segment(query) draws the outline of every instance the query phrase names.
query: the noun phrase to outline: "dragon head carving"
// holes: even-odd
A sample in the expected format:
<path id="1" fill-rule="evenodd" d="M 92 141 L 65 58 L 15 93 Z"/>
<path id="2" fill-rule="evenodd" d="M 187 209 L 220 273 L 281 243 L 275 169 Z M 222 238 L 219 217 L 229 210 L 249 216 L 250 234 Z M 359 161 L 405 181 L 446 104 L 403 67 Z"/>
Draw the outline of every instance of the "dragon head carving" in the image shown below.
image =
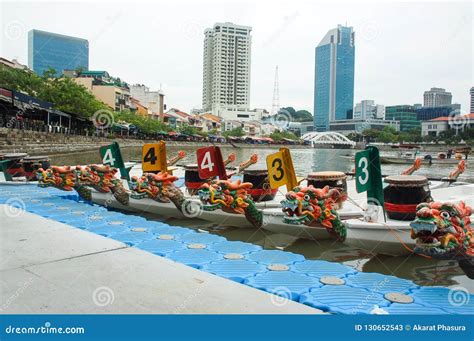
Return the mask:
<path id="1" fill-rule="evenodd" d="M 337 188 L 330 188 L 327 186 L 321 189 L 310 186 L 306 187 L 297 187 L 287 193 L 285 199 L 281 201 L 282 210 L 285 214 L 284 221 L 285 223 L 297 225 L 304 224 L 310 226 L 323 226 L 331 233 L 335 234 L 339 238 L 344 239 L 346 233 L 345 228 L 340 220 L 336 209 L 348 197 Z"/>
<path id="2" fill-rule="evenodd" d="M 137 199 L 149 198 L 159 202 L 169 202 L 171 197 L 176 192 L 170 187 L 174 186 L 174 181 L 178 180 L 178 177 L 172 175 L 166 172 L 156 174 L 150 173 L 145 173 L 140 177 L 133 177 L 129 183 L 129 186 L 132 192 L 130 197 Z"/>
<path id="3" fill-rule="evenodd" d="M 234 182 L 230 180 L 215 180 L 208 183 L 204 183 L 201 187 L 198 192 L 199 197 L 203 205 L 203 209 L 206 210 L 211 211 L 219 209 L 233 213 L 244 214 L 247 207 L 248 207 L 250 198 L 246 190 L 253 186 L 252 183 L 244 182 L 243 184 L 240 179 Z"/>
<path id="4" fill-rule="evenodd" d="M 68 191 L 72 191 L 75 186 L 76 180 L 74 171 L 72 170 L 70 166 L 65 166 L 61 167 L 57 166 L 52 166 L 45 170 L 43 168 L 39 168 L 36 173 L 39 187 L 54 187 L 61 190 Z"/>
<path id="5" fill-rule="evenodd" d="M 429 256 L 438 259 L 460 259 L 474 257 L 474 233 L 471 225 L 470 216 L 473 210 L 463 202 L 457 204 L 447 203 L 433 202 L 431 203 L 422 203 L 417 206 L 416 219 L 410 223 L 411 229 L 411 237 L 416 240 L 415 252 Z"/>

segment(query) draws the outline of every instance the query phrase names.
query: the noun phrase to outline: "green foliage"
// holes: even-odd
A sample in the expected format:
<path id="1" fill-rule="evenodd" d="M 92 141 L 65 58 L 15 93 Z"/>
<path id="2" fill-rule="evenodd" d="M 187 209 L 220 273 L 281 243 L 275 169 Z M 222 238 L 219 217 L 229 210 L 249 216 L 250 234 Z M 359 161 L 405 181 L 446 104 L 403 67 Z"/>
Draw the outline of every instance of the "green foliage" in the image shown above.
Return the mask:
<path id="1" fill-rule="evenodd" d="M 291 120 L 295 122 L 306 122 L 313 121 L 313 117 L 311 113 L 306 110 L 300 110 L 296 111 L 293 107 L 286 107 L 280 109 L 283 110 L 289 113 L 291 117 Z"/>
<path id="2" fill-rule="evenodd" d="M 272 133 L 268 136 L 271 138 L 275 141 L 280 141 L 286 138 L 287 139 L 295 140 L 295 141 L 300 139 L 297 136 L 291 132 L 285 131 L 276 131 Z"/>
<path id="3" fill-rule="evenodd" d="M 135 125 L 140 131 L 140 132 L 148 134 L 156 133 L 160 131 L 168 131 L 171 129 L 159 120 L 153 119 L 139 115 L 137 115 L 127 110 L 123 111 L 114 113 L 114 121 L 118 123 L 122 121 L 131 124 Z"/>
<path id="4" fill-rule="evenodd" d="M 13 69 L 0 64 L 0 86 L 16 91 L 20 91 L 44 101 L 52 102 L 55 109 L 77 114 L 82 117 L 90 119 L 97 110 L 109 110 L 109 107 L 97 99 L 83 86 L 79 85 L 69 78 L 56 78 L 54 69 L 46 70 L 42 77 L 28 70 Z"/>
<path id="5" fill-rule="evenodd" d="M 192 126 L 186 124 L 179 127 L 178 131 L 181 133 L 189 135 L 196 135 L 198 133 L 198 129 Z"/>
<path id="6" fill-rule="evenodd" d="M 230 130 L 224 132 L 223 135 L 223 136 L 227 138 L 230 137 L 241 137 L 245 135 L 245 133 L 242 127 L 237 127 Z"/>

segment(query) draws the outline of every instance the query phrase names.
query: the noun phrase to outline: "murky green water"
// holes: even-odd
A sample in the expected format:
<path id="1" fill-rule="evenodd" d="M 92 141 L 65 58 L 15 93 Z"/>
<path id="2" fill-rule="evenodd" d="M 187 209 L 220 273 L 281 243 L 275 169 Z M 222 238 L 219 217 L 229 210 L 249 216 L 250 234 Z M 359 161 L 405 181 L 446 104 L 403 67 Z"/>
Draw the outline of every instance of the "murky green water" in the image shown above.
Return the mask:
<path id="1" fill-rule="evenodd" d="M 195 220 L 184 220 L 168 219 L 168 223 L 176 225 L 202 229 L 225 237 L 229 240 L 238 240 L 257 244 L 267 249 L 279 249 L 301 254 L 308 259 L 320 259 L 340 262 L 365 272 L 376 272 L 410 279 L 420 285 L 439 285 L 448 286 L 461 285 L 474 293 L 474 281 L 468 279 L 454 261 L 437 261 L 413 255 L 405 257 L 393 257 L 378 255 L 372 255 L 365 251 L 346 246 L 340 243 L 332 241 L 314 241 L 299 239 L 262 230 L 215 227 L 206 222 L 199 222 Z M 302 176 L 311 171 L 332 170 L 349 171 L 354 167 L 350 157 L 355 151 L 349 150 L 309 149 L 291 149 L 296 174 Z M 98 151 L 65 155 L 52 156 L 52 164 L 65 165 L 96 163 L 100 162 Z M 231 152 L 236 153 L 237 161 L 241 162 L 248 159 L 253 152 L 259 155 L 259 165 L 264 167 L 266 155 L 275 151 L 275 149 L 223 148 L 224 156 Z M 447 176 L 455 166 L 441 166 L 437 165 L 420 169 L 417 174 L 435 177 Z M 190 147 L 184 148 L 169 146 L 167 153 L 171 156 L 180 149 L 186 150 L 188 154 L 179 164 L 195 163 L 195 148 Z M 141 155 L 141 148 L 123 148 L 122 153 L 125 160 L 139 159 Z M 382 165 L 382 174 L 398 174 L 408 166 L 402 165 Z M 468 169 L 465 174 L 461 176 L 460 180 L 474 182 L 474 169 Z"/>

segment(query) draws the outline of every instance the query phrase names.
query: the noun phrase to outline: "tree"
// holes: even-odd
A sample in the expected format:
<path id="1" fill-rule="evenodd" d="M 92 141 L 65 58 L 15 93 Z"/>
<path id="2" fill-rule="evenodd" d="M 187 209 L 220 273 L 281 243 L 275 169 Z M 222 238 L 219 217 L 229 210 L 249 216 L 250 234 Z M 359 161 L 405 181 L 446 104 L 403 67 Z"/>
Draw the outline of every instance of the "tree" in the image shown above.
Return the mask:
<path id="1" fill-rule="evenodd" d="M 245 135 L 245 133 L 242 127 L 237 127 L 230 130 L 224 132 L 223 135 L 223 136 L 227 138 L 228 137 L 241 137 Z"/>
<path id="2" fill-rule="evenodd" d="M 276 141 L 280 141 L 284 139 L 298 140 L 299 139 L 296 135 L 291 132 L 285 131 L 275 131 L 269 135 L 269 137 Z"/>
<path id="3" fill-rule="evenodd" d="M 185 124 L 178 129 L 181 133 L 189 135 L 196 135 L 198 132 L 197 128 L 194 127 L 189 125 Z"/>

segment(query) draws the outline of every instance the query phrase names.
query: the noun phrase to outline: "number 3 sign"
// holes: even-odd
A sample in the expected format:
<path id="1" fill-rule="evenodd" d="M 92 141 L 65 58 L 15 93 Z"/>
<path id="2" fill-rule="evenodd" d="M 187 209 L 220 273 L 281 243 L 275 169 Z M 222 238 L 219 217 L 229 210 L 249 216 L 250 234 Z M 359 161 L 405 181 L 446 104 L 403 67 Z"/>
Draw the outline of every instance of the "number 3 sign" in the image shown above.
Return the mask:
<path id="1" fill-rule="evenodd" d="M 220 148 L 215 146 L 213 147 L 209 147 L 201 148 L 196 151 L 198 166 L 199 177 L 202 179 L 208 179 L 217 176 L 221 179 L 227 179 L 227 175 L 224 164 Z"/>
<path id="2" fill-rule="evenodd" d="M 281 186 L 286 185 L 288 191 L 293 190 L 293 188 L 297 186 L 297 182 L 295 173 L 289 149 L 285 148 L 281 148 L 279 152 L 272 154 L 268 155 L 266 159 L 268 172 L 269 182 L 271 188 L 274 189 L 278 188 Z"/>
<path id="3" fill-rule="evenodd" d="M 379 152 L 377 148 L 369 145 L 366 150 L 359 152 L 355 154 L 355 171 L 356 189 L 358 193 L 367 191 L 367 197 L 372 201 L 376 198 L 375 202 L 382 206 L 383 206 L 384 198 L 382 180 L 380 162 Z"/>

